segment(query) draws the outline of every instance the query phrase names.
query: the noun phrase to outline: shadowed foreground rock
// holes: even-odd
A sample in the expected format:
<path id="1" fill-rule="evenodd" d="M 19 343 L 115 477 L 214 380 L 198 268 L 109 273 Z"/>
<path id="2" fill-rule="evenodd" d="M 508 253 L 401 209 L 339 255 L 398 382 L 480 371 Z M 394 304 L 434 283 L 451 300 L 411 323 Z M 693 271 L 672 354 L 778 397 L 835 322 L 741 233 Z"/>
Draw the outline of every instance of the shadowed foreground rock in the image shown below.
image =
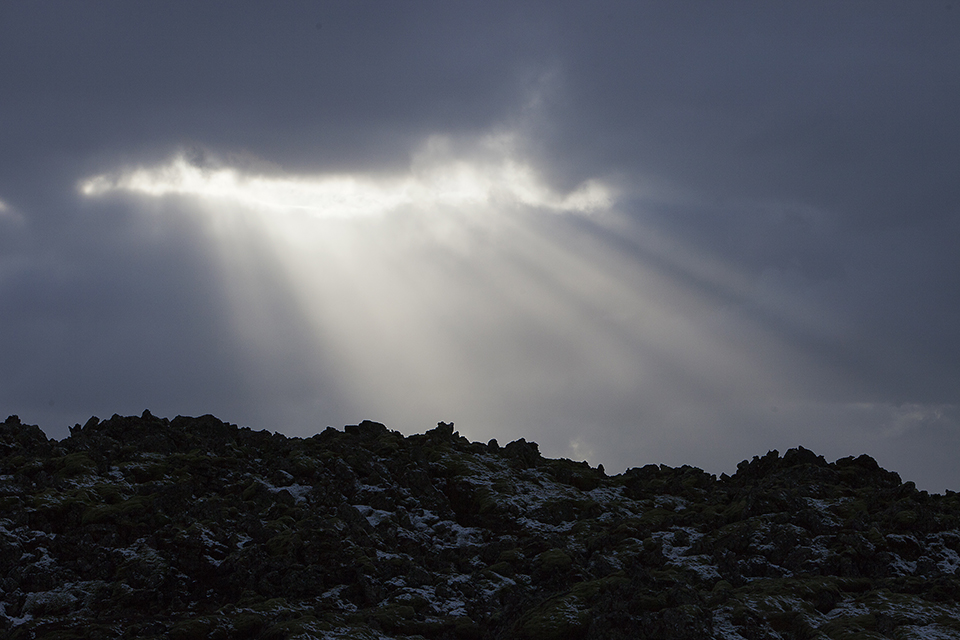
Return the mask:
<path id="1" fill-rule="evenodd" d="M 58 443 L 13 416 L 0 426 L 0 638 L 438 638 L 599 639 L 960 638 L 960 495 L 927 495 L 865 456 L 829 462 L 802 447 L 741 463 L 735 476 L 716 478 L 696 468 L 648 465 L 611 478 L 584 463 L 541 458 L 536 444 L 521 440 L 502 446 L 467 442 L 448 425 L 408 438 L 372 421 L 300 439 L 225 424 L 213 417 L 161 419 L 145 415 L 91 421 Z"/>

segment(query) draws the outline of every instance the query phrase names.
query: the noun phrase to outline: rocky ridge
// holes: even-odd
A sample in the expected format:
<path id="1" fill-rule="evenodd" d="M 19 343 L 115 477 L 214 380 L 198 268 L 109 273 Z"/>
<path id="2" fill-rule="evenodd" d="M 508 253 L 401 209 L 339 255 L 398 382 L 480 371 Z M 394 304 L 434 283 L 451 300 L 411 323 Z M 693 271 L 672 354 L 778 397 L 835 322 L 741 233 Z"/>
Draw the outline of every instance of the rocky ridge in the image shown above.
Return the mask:
<path id="1" fill-rule="evenodd" d="M 504 446 L 469 442 L 447 424 L 409 438 L 371 421 L 301 439 L 226 424 L 213 417 L 160 419 L 146 412 L 140 417 L 93 418 L 58 443 L 13 416 L 0 425 L 0 636 L 13 639 L 54 638 L 446 639 L 513 638 L 533 640 L 646 638 L 747 640 L 776 639 L 960 638 L 960 494 L 930 495 L 864 456 L 828 462 L 803 447 L 741 462 L 735 475 L 716 477 L 696 468 L 649 465 L 612 477 L 584 463 L 542 458 L 536 444 L 521 439 Z"/>

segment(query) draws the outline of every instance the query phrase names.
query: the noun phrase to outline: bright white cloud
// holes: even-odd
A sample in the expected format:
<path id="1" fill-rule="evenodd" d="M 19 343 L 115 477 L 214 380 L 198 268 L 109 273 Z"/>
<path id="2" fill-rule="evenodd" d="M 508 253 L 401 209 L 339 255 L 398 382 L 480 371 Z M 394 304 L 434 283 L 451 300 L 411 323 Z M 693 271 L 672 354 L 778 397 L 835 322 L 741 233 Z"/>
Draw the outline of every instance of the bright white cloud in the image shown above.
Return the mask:
<path id="1" fill-rule="evenodd" d="M 356 174 L 327 174 L 311 176 L 279 176 L 252 174 L 230 167 L 211 168 L 193 165 L 181 154 L 162 166 L 136 168 L 92 177 L 82 181 L 78 187 L 85 196 L 98 196 L 117 191 L 126 191 L 154 197 L 173 195 L 195 196 L 207 200 L 236 203 L 247 208 L 274 212 L 305 212 L 318 217 L 347 218 L 385 214 L 407 208 L 421 210 L 495 207 L 506 208 L 519 206 L 562 212 L 587 212 L 610 207 L 613 201 L 612 189 L 599 180 L 588 180 L 571 192 L 561 193 L 549 187 L 531 166 L 506 154 L 492 160 L 453 158 L 436 150 L 443 146 L 429 143 L 426 152 L 419 154 L 413 168 L 405 175 L 379 176 Z"/>

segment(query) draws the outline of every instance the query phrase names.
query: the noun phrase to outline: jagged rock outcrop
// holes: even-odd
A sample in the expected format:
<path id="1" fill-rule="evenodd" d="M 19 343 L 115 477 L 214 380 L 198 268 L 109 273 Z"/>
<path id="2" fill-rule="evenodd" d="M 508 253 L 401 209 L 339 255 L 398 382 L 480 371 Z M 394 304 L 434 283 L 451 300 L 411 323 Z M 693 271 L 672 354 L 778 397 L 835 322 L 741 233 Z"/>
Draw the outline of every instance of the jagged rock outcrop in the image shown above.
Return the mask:
<path id="1" fill-rule="evenodd" d="M 802 447 L 742 462 L 734 476 L 717 478 L 696 468 L 649 465 L 613 477 L 584 463 L 543 458 L 534 442 L 472 444 L 444 423 L 424 434 L 407 437 L 370 421 L 300 439 L 225 424 L 213 417 L 160 419 L 146 412 L 140 417 L 93 418 L 59 443 L 13 416 L 0 425 L 0 636 L 7 638 L 472 638 L 563 639 L 960 638 L 960 495 L 928 495 L 866 456 L 829 462 Z"/>

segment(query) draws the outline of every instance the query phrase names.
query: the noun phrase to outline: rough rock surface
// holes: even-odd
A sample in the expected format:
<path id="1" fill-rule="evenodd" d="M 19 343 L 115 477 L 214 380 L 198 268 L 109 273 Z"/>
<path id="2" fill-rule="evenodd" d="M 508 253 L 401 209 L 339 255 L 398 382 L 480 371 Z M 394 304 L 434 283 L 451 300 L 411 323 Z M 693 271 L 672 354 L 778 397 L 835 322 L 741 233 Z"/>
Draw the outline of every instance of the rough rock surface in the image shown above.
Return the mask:
<path id="1" fill-rule="evenodd" d="M 521 440 L 502 446 L 468 442 L 445 423 L 424 434 L 407 437 L 371 421 L 301 439 L 225 424 L 213 417 L 160 419 L 145 412 L 142 417 L 93 418 L 59 443 L 13 416 L 0 425 L 0 638 L 438 638 L 599 639 L 960 638 L 960 494 L 929 495 L 863 456 L 830 462 L 802 448 L 743 461 L 734 477 L 715 477 L 695 468 L 648 465 L 611 478 L 584 463 L 541 458 L 537 445 Z"/>

